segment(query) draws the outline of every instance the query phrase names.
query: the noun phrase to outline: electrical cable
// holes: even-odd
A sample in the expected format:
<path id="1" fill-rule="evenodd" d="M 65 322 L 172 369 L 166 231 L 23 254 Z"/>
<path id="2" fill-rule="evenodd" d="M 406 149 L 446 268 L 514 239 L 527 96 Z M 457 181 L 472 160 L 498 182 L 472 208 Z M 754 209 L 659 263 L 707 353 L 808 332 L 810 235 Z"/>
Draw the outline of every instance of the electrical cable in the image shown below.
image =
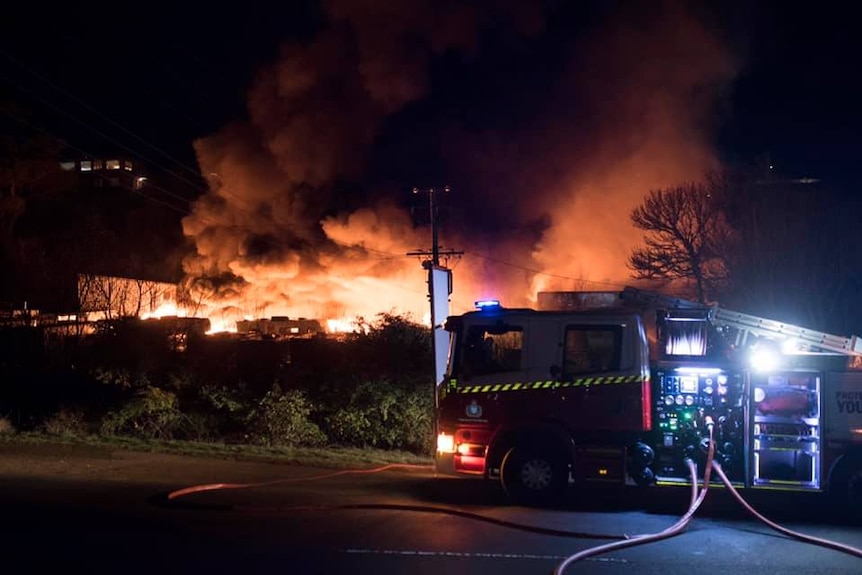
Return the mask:
<path id="1" fill-rule="evenodd" d="M 618 290 L 625 286 L 625 284 L 592 280 L 586 280 L 569 276 L 545 272 L 536 269 L 498 259 L 484 254 L 473 251 L 465 251 L 465 255 L 475 256 L 500 265 L 511 267 L 543 276 L 586 283 Z"/>
<path id="2" fill-rule="evenodd" d="M 628 535 L 580 532 L 529 525 L 495 518 L 455 508 L 418 505 L 392 504 L 358 504 L 276 506 L 248 506 L 234 505 L 219 507 L 236 511 L 265 513 L 270 512 L 291 512 L 341 510 L 388 510 L 442 514 L 490 523 L 498 526 L 545 535 L 583 539 L 620 540 L 630 539 Z M 165 500 L 174 503 L 181 498 L 192 494 L 220 490 L 265 487 L 283 484 L 323 480 L 345 475 L 358 474 L 372 474 L 394 469 L 418 469 L 429 470 L 428 466 L 411 464 L 388 464 L 380 467 L 368 469 L 352 469 L 305 477 L 282 479 L 264 482 L 248 483 L 216 483 L 195 485 L 170 492 L 165 496 Z"/>
<path id="3" fill-rule="evenodd" d="M 110 136 L 103 131 L 51 102 L 37 94 L 33 91 L 20 85 L 7 75 L 0 74 L 0 77 L 13 84 L 20 90 L 28 94 L 59 113 L 129 153 L 134 157 L 141 158 L 146 162 L 161 169 L 166 173 L 181 181 L 200 192 L 205 193 L 207 190 L 196 183 L 181 176 L 172 170 L 144 155 L 129 146 Z"/>
<path id="4" fill-rule="evenodd" d="M 141 196 L 148 200 L 162 205 L 185 216 L 192 214 L 187 207 L 180 207 L 145 193 L 132 187 L 121 186 L 126 190 Z M 22 117 L 6 110 L 0 110 L 0 112 L 22 124 L 25 124 L 35 131 L 50 138 L 54 137 L 52 134 Z M 147 187 L 156 189 L 162 192 L 166 195 L 179 201 L 187 206 L 189 202 L 189 198 L 185 198 L 151 182 L 148 182 Z M 94 154 L 72 144 L 65 143 L 66 147 L 79 153 L 85 156 L 93 157 Z M 62 156 L 56 152 L 48 149 L 45 145 L 40 145 L 41 148 L 59 161 L 62 161 Z M 104 180 L 104 176 L 98 176 Z"/>
<path id="5" fill-rule="evenodd" d="M 198 171 L 172 156 L 167 152 L 143 139 L 138 135 L 112 119 L 103 114 L 69 91 L 58 85 L 29 65 L 14 56 L 5 50 L 0 49 L 0 54 L 53 90 L 80 104 L 86 110 L 94 114 L 139 142 L 163 156 L 196 177 L 199 175 Z M 55 110 L 72 119 L 117 145 L 121 146 L 130 152 L 161 168 L 167 173 L 188 184 L 199 191 L 206 192 L 196 182 L 189 180 L 170 169 L 150 159 L 115 140 L 59 107 L 50 102 L 33 91 L 23 87 L 8 76 L 4 76 L 9 82 L 14 84 L 21 90 L 27 92 Z"/>
<path id="6" fill-rule="evenodd" d="M 0 76 L 48 106 L 137 157 L 161 169 L 166 173 L 189 185 L 194 189 L 205 194 L 210 191 L 181 176 L 170 169 L 115 139 L 69 112 L 22 86 L 6 75 Z M 110 118 L 102 114 L 63 88 L 56 85 L 48 79 L 7 52 L 0 50 L 1 54 L 25 69 L 55 90 L 73 99 L 90 111 L 97 114 L 110 123 L 148 147 L 158 152 L 190 172 L 197 173 L 183 163 L 173 158 L 165 152 Z M 583 281 L 597 285 L 619 288 L 619 284 L 578 279 L 573 277 L 545 272 L 532 268 L 508 262 L 475 252 L 468 253 L 494 263 L 520 269 L 538 275 L 575 281 Z M 130 190 L 134 193 L 186 216 L 192 215 L 193 211 L 185 207 L 177 207 L 165 201 L 151 196 L 140 190 Z M 359 243 L 346 244 L 327 237 L 329 241 L 347 248 L 355 247 L 363 250 L 387 256 L 387 259 L 401 259 L 406 254 L 396 254 L 370 248 Z M 235 208 L 250 214 L 254 213 L 249 201 L 225 190 L 221 193 L 247 205 L 245 206 L 233 204 Z M 147 186 L 155 188 L 185 203 L 192 201 L 149 182 Z M 269 240 L 272 245 L 280 247 L 276 242 Z M 465 304 L 465 310 L 471 307 Z"/>
<path id="7" fill-rule="evenodd" d="M 137 141 L 195 176 L 199 175 L 197 171 L 184 162 L 173 157 L 163 149 L 149 142 L 131 130 L 101 112 L 68 90 L 57 84 L 34 68 L 5 50 L 0 49 L 0 54 L 53 90 L 72 100 Z M 179 174 L 173 170 L 117 140 L 71 113 L 5 75 L 0 75 L 20 90 L 27 93 L 51 108 L 76 122 L 105 139 L 148 163 L 161 169 L 167 174 L 188 185 L 193 189 L 206 195 L 210 190 Z M 467 253 L 494 263 L 523 270 L 537 275 L 567 280 L 584 282 L 599 286 L 604 286 L 618 289 L 621 284 L 574 278 L 569 276 L 546 272 L 529 267 L 509 262 L 476 252 Z M 185 215 L 191 215 L 190 209 L 177 208 L 164 201 L 149 196 L 144 192 L 132 190 L 137 194 Z M 224 189 L 221 193 L 243 203 L 247 207 L 239 206 L 234 203 L 235 207 L 254 214 L 253 207 L 249 201 Z M 376 250 L 357 244 L 350 246 L 331 240 L 335 243 L 347 247 L 355 246 L 370 252 L 375 252 L 395 258 L 403 257 L 403 254 L 393 254 Z M 180 197 L 162 188 L 158 189 L 186 203 L 189 199 Z M 155 187 L 151 181 L 148 186 Z M 471 309 L 468 304 L 465 309 Z"/>

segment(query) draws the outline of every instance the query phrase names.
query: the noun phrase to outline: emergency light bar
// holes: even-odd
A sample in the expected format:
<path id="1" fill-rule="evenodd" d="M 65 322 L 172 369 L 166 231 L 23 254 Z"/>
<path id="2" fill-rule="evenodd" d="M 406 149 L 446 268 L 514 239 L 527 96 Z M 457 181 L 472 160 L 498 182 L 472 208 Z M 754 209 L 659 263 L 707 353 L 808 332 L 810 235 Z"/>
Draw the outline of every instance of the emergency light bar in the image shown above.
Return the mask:
<path id="1" fill-rule="evenodd" d="M 479 310 L 483 310 L 499 308 L 500 304 L 499 300 L 491 299 L 487 299 L 474 302 L 475 307 Z"/>

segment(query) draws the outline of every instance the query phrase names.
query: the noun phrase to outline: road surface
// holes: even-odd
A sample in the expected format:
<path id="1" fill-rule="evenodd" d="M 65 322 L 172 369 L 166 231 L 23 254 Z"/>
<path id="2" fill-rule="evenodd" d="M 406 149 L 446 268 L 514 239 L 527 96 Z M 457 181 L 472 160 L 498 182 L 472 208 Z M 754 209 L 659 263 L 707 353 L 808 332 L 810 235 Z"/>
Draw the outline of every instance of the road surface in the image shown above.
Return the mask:
<path id="1" fill-rule="evenodd" d="M 2 524 L 0 564 L 4 573 L 30 573 L 61 569 L 99 573 L 258 573 L 301 574 L 549 574 L 573 553 L 636 535 L 660 532 L 675 523 L 686 510 L 689 492 L 660 490 L 637 495 L 610 492 L 567 502 L 555 509 L 537 509 L 508 505 L 497 492 L 485 490 L 480 483 L 439 477 L 428 468 L 396 468 L 356 472 L 266 463 L 68 446 L 17 445 L 0 442 L 0 509 Z M 703 507 L 697 512 L 685 532 L 673 538 L 590 557 L 569 565 L 565 573 L 687 575 L 700 572 L 743 572 L 747 575 L 784 573 L 837 575 L 862 573 L 862 558 L 823 547 L 795 541 L 752 519 L 726 493 L 712 488 Z M 784 527 L 858 548 L 862 546 L 862 527 L 829 517 L 816 499 L 785 496 L 755 503 Z"/>

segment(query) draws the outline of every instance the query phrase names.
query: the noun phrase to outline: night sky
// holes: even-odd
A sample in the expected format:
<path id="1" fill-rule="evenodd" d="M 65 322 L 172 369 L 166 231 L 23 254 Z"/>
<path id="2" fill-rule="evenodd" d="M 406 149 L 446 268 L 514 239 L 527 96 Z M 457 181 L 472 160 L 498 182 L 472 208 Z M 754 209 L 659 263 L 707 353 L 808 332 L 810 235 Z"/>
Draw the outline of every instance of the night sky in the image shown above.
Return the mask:
<path id="1" fill-rule="evenodd" d="M 209 134 L 246 113 L 246 93 L 259 68 L 277 59 L 282 42 L 311 39 L 324 21 L 323 9 L 311 0 L 294 0 L 282 3 L 246 2 L 225 8 L 201 10 L 183 5 L 142 4 L 115 10 L 72 3 L 4 15 L 0 75 L 1 94 L 32 104 L 61 135 L 85 149 L 122 146 L 146 156 L 159 155 L 154 148 L 169 154 L 170 159 L 194 167 L 193 139 Z M 842 3 L 717 2 L 712 17 L 740 61 L 739 71 L 718 111 L 716 143 L 727 160 L 745 161 L 763 154 L 790 174 L 844 179 L 856 171 L 862 88 L 856 77 L 860 47 L 856 21 Z M 433 64 L 432 85 L 415 110 L 405 111 L 404 126 L 393 127 L 401 134 L 422 132 L 427 122 L 456 114 L 462 122 L 502 123 L 519 121 L 514 116 L 527 114 L 561 70 L 566 48 L 624 2 L 595 1 L 587 2 L 543 2 L 548 20 L 542 36 L 516 47 L 497 37 L 498 47 L 486 50 L 473 62 L 439 60 Z M 421 172 L 427 157 L 395 172 L 409 179 L 411 170 Z M 515 100 L 530 103 L 525 109 L 513 109 Z"/>
<path id="2" fill-rule="evenodd" d="M 319 289 L 310 278 L 329 273 L 403 278 L 402 270 L 354 269 L 349 253 L 335 253 L 333 246 L 362 246 L 368 253 L 389 256 L 427 245 L 423 236 L 407 230 L 400 214 L 411 189 L 450 184 L 460 202 L 442 243 L 475 253 L 484 266 L 458 270 L 476 295 L 505 273 L 542 270 L 550 279 L 620 280 L 621 256 L 634 240 L 631 231 L 615 232 L 595 214 L 615 213 L 615 221 L 628 221 L 625 212 L 647 190 L 693 179 L 711 166 L 772 166 L 779 176 L 817 178 L 855 195 L 862 89 L 856 77 L 860 44 L 851 10 L 840 3 L 728 2 L 503 1 L 499 2 L 296 0 L 279 3 L 249 1 L 223 7 L 141 3 L 111 10 L 79 4 L 17 9 L 4 15 L 0 40 L 0 96 L 27 109 L 12 120 L 62 136 L 74 151 L 93 155 L 115 150 L 157 166 L 201 195 L 183 228 L 197 243 L 199 257 L 185 265 L 189 275 L 229 271 L 253 285 L 263 270 L 302 279 L 303 294 Z M 572 265 L 571 250 L 579 250 L 607 266 Z M 509 287 L 513 293 L 552 287 L 520 278 Z M 573 204 L 571 219 L 583 237 L 561 235 Z M 239 225 L 248 230 L 242 238 L 231 234 Z M 492 273 L 489 264 L 505 264 Z"/>

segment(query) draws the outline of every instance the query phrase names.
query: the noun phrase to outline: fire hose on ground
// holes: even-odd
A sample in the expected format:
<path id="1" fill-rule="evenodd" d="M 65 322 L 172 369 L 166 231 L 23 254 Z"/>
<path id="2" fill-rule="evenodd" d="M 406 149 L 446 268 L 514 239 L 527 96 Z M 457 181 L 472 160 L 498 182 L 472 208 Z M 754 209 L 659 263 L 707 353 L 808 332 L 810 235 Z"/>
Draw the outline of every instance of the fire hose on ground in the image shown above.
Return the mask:
<path id="1" fill-rule="evenodd" d="M 713 423 L 708 423 L 709 443 L 702 484 L 699 489 L 696 464 L 690 459 L 685 460 L 691 474 L 691 496 L 689 508 L 673 525 L 657 533 L 637 535 L 589 533 L 548 528 L 512 522 L 449 507 L 422 506 L 391 504 L 357 504 L 256 507 L 230 506 L 236 511 L 294 511 L 363 509 L 367 510 L 376 509 L 446 514 L 469 519 L 482 521 L 509 528 L 547 535 L 584 539 L 612 540 L 612 542 L 586 549 L 570 556 L 556 566 L 552 575 L 561 575 L 572 564 L 583 559 L 621 549 L 668 539 L 684 532 L 706 497 L 709 489 L 711 474 L 713 470 L 737 501 L 754 517 L 768 526 L 788 537 L 853 555 L 862 558 L 862 549 L 826 539 L 806 535 L 786 528 L 768 519 L 749 505 L 733 486 L 718 462 L 714 461 Z M 166 499 L 172 502 L 189 495 L 208 491 L 268 487 L 282 484 L 324 480 L 340 476 L 373 474 L 395 469 L 427 469 L 427 466 L 408 464 L 388 464 L 370 469 L 349 469 L 318 475 L 253 483 L 214 483 L 197 485 L 173 491 L 167 494 Z"/>
<path id="2" fill-rule="evenodd" d="M 710 434 L 710 439 L 703 481 L 703 488 L 698 491 L 696 466 L 691 459 L 687 459 L 686 463 L 691 474 L 692 484 L 691 502 L 688 510 L 674 525 L 660 532 L 652 534 L 639 535 L 623 541 L 618 541 L 590 548 L 570 556 L 558 564 L 553 571 L 554 575 L 561 575 L 568 566 L 577 561 L 593 556 L 624 548 L 658 541 L 672 537 L 683 532 L 693 516 L 704 500 L 709 488 L 709 482 L 714 456 L 714 443 L 712 439 L 713 427 L 710 423 L 708 427 Z"/>
<path id="3" fill-rule="evenodd" d="M 558 564 L 554 570 L 552 575 L 562 575 L 566 568 L 576 561 L 624 548 L 660 541 L 683 533 L 705 498 L 709 488 L 711 474 L 713 470 L 734 497 L 748 513 L 775 530 L 791 538 L 805 542 L 822 546 L 862 558 L 862 549 L 829 540 L 806 535 L 783 527 L 765 517 L 753 508 L 739 493 L 729 480 L 718 462 L 714 461 L 713 421 L 707 420 L 707 427 L 709 434 L 709 445 L 703 480 L 703 487 L 698 491 L 696 466 L 690 459 L 686 460 L 692 478 L 692 497 L 689 509 L 674 525 L 660 532 L 652 534 L 638 535 L 623 541 L 618 541 L 586 549 L 570 556 Z"/>
<path id="4" fill-rule="evenodd" d="M 266 506 L 251 506 L 232 505 L 226 508 L 237 511 L 258 512 L 346 510 L 389 510 L 443 514 L 480 521 L 503 527 L 545 535 L 583 539 L 615 540 L 628 538 L 626 535 L 581 532 L 543 527 L 512 522 L 450 507 L 415 505 L 369 503 L 361 504 Z M 221 490 L 259 488 L 294 483 L 317 481 L 348 475 L 368 475 L 395 469 L 429 470 L 427 466 L 411 464 L 389 464 L 369 469 L 351 469 L 304 477 L 281 479 L 271 481 L 251 483 L 221 483 L 201 484 L 169 492 L 166 496 L 166 500 L 175 504 L 180 498 L 197 493 Z"/>

